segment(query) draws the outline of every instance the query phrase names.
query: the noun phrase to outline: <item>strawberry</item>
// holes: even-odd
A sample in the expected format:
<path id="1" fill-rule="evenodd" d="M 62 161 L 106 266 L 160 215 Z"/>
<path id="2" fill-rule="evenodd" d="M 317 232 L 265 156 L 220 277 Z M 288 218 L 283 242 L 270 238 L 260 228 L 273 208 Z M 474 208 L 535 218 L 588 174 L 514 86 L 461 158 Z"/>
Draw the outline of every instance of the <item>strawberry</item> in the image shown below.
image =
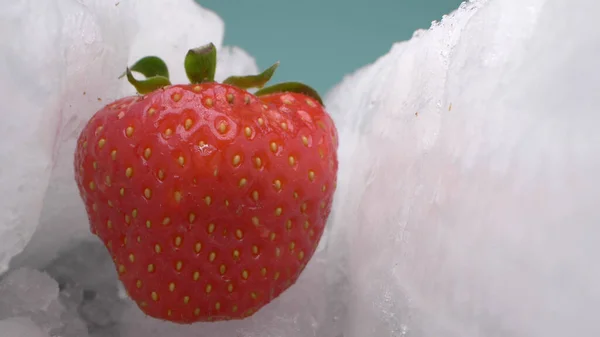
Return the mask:
<path id="1" fill-rule="evenodd" d="M 90 119 L 80 134 L 74 158 L 75 179 L 88 215 L 91 231 L 100 238 L 110 252 L 122 283 L 130 296 L 144 313 L 155 318 L 180 323 L 240 319 L 252 315 L 294 284 L 315 251 L 330 213 L 337 177 L 337 132 L 317 93 L 311 88 L 296 82 L 277 84 L 251 94 L 245 89 L 262 86 L 270 79 L 278 64 L 255 76 L 231 77 L 221 83 L 215 82 L 216 52 L 213 44 L 189 51 L 185 59 L 185 68 L 191 83 L 171 85 L 165 63 L 156 57 L 143 58 L 124 73 L 141 95 L 122 98 L 105 106 Z M 142 73 L 147 79 L 135 80 L 132 71 Z"/>

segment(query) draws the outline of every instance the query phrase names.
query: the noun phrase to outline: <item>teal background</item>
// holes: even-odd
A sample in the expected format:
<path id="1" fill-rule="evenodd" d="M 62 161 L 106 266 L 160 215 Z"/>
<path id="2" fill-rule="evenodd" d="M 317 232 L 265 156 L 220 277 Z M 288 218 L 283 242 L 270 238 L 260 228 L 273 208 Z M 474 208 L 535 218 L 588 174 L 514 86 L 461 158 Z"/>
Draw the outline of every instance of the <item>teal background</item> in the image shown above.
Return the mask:
<path id="1" fill-rule="evenodd" d="M 225 44 L 241 46 L 255 57 L 261 70 L 267 68 L 279 59 L 281 63 L 271 83 L 286 81 L 300 81 L 312 86 L 323 95 L 334 85 L 342 80 L 343 76 L 365 65 L 373 62 L 379 57 L 388 52 L 394 42 L 410 39 L 415 29 L 428 28 L 433 20 L 438 20 L 458 7 L 462 1 L 458 0 L 309 0 L 299 1 L 277 0 L 196 0 L 204 7 L 215 11 L 225 21 Z"/>

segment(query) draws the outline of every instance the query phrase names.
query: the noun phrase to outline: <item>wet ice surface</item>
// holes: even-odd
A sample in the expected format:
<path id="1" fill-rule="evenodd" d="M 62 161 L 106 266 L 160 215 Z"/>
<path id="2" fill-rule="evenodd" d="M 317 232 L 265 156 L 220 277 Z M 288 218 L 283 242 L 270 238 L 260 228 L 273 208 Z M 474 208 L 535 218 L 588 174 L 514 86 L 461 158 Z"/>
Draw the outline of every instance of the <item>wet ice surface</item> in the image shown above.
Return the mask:
<path id="1" fill-rule="evenodd" d="M 89 234 L 85 215 L 72 178 L 71 158 L 76 135 L 90 115 L 107 102 L 132 90 L 116 78 L 125 64 L 159 47 L 171 67 L 176 67 L 189 44 L 213 41 L 222 52 L 218 77 L 257 72 L 255 60 L 241 49 L 221 46 L 223 23 L 217 16 L 184 0 L 155 0 L 110 2 L 63 0 L 41 4 L 34 0 L 5 3 L 0 19 L 0 94 L 7 104 L 0 107 L 4 119 L 0 131 L 11 141 L 0 144 L 0 169 L 0 274 L 12 257 L 11 270 L 0 276 L 0 331 L 8 337 L 159 337 L 170 336 L 203 337 L 224 336 L 247 337 L 357 337 L 372 336 L 463 337 L 600 336 L 594 313 L 600 305 L 600 270 L 594 258 L 598 255 L 600 182 L 600 139 L 597 94 L 600 90 L 600 34 L 593 15 L 600 10 L 600 3 L 583 0 L 497 0 L 469 2 L 427 31 L 418 31 L 411 41 L 398 43 L 383 57 L 346 78 L 326 98 L 327 107 L 337 121 L 340 139 L 340 170 L 334 212 L 320 248 L 295 286 L 249 319 L 234 322 L 176 325 L 144 317 L 120 289 L 112 262 L 104 247 Z M 169 19 L 195 31 L 194 35 L 155 30 L 151 18 L 160 14 L 168 3 Z M 174 35 L 173 44 L 159 40 Z M 19 107 L 19 115 L 5 107 Z"/>

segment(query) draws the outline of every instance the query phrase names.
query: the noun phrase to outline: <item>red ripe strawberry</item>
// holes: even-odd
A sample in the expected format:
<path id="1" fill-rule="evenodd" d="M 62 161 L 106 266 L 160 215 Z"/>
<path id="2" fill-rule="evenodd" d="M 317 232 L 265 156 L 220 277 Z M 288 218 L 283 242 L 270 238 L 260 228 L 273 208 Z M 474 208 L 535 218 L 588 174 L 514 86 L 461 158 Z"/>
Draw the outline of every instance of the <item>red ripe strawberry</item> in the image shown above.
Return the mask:
<path id="1" fill-rule="evenodd" d="M 107 105 L 92 117 L 81 133 L 75 155 L 75 178 L 88 213 L 91 229 L 105 244 L 113 258 L 121 280 L 131 297 L 145 313 L 153 317 L 180 323 L 240 319 L 251 315 L 275 298 L 295 282 L 315 251 L 330 212 L 337 176 L 337 136 L 335 126 L 314 90 L 299 83 L 284 83 L 260 90 L 254 96 L 244 89 L 261 86 L 270 79 L 277 65 L 256 76 L 232 77 L 221 83 L 213 82 L 216 52 L 212 44 L 199 49 L 191 50 L 186 57 L 186 70 L 192 84 L 170 85 L 165 63 L 155 57 L 143 58 L 131 68 L 149 77 L 139 82 L 127 71 L 128 78 L 143 96 L 125 97 Z"/>

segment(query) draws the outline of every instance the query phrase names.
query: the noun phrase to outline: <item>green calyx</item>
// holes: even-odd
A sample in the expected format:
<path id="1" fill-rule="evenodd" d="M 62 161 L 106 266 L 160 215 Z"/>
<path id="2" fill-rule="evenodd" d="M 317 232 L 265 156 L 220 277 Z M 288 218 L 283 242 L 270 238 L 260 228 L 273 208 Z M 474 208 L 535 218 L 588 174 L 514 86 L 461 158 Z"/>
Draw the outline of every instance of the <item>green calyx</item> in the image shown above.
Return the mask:
<path id="1" fill-rule="evenodd" d="M 206 82 L 213 82 L 215 77 L 217 61 L 217 55 L 216 48 L 211 42 L 210 44 L 194 49 L 190 49 L 186 55 L 184 62 L 184 65 L 188 79 L 194 84 Z"/>
<path id="2" fill-rule="evenodd" d="M 135 87 L 138 92 L 143 94 L 151 92 L 162 87 L 170 85 L 168 68 L 163 60 L 155 56 L 149 56 L 141 59 L 132 66 L 126 69 L 126 70 L 119 78 L 126 76 L 129 82 Z M 144 80 L 138 80 L 133 77 L 132 71 L 140 73 L 147 78 Z"/>
<path id="3" fill-rule="evenodd" d="M 157 56 L 149 56 L 141 59 L 132 66 L 128 68 L 119 78 L 126 76 L 130 84 L 132 84 L 140 94 L 145 94 L 150 93 L 158 89 L 171 85 L 168 68 L 165 62 Z M 279 65 L 279 61 L 259 74 L 246 76 L 231 76 L 224 80 L 223 83 L 245 89 L 255 88 L 259 89 L 254 95 L 261 96 L 274 93 L 289 92 L 300 93 L 313 98 L 323 105 L 323 102 L 316 90 L 304 84 L 297 82 L 286 82 L 277 84 L 267 87 L 264 86 L 269 82 Z M 184 67 L 190 83 L 195 84 L 214 82 L 217 64 L 217 53 L 215 45 L 211 43 L 207 45 L 189 50 L 184 59 Z M 141 80 L 134 79 L 133 71 L 144 75 L 145 79 Z"/>

